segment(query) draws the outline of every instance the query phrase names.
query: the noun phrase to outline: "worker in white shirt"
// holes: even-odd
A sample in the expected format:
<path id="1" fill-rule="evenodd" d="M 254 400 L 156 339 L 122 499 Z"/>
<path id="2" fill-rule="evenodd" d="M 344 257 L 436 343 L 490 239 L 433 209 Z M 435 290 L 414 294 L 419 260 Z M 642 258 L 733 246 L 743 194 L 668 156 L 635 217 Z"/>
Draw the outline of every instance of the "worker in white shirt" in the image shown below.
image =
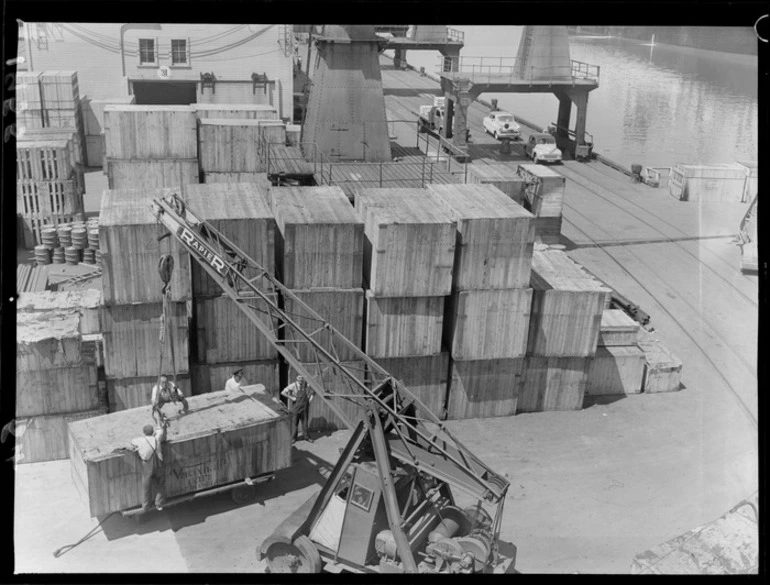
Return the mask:
<path id="1" fill-rule="evenodd" d="M 130 449 L 136 452 L 141 462 L 143 498 L 142 510 L 146 512 L 152 508 L 154 495 L 155 507 L 159 510 L 163 510 L 165 479 L 163 465 L 162 444 L 166 437 L 166 430 L 169 422 L 165 420 L 161 427 L 156 429 L 151 425 L 144 425 L 142 436 L 132 440 Z"/>
<path id="2" fill-rule="evenodd" d="M 243 377 L 243 369 L 241 368 L 233 371 L 231 377 L 227 381 L 225 387 L 225 391 L 235 391 L 244 385 L 245 381 Z"/>
<path id="3" fill-rule="evenodd" d="M 313 442 L 309 432 L 308 425 L 309 405 L 315 395 L 313 391 L 308 385 L 303 376 L 298 375 L 295 382 L 286 387 L 280 394 L 288 399 L 288 409 L 291 416 L 292 436 L 293 441 L 297 441 L 299 422 L 301 421 L 303 425 L 303 434 L 305 439 L 309 442 Z"/>
<path id="4" fill-rule="evenodd" d="M 152 413 L 155 420 L 159 423 L 166 419 L 161 410 L 166 403 L 174 402 L 173 403 L 181 402 L 183 407 L 183 412 L 187 413 L 189 409 L 189 405 L 180 388 L 172 382 L 168 382 L 168 376 L 160 375 L 160 385 L 156 384 L 152 390 Z"/>

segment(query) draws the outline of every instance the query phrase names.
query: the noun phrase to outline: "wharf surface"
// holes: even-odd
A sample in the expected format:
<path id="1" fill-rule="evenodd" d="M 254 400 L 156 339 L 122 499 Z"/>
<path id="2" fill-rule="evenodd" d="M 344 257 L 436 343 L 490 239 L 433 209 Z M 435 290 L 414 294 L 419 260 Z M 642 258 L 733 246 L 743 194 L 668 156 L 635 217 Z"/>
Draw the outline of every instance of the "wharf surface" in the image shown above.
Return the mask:
<path id="1" fill-rule="evenodd" d="M 648 312 L 662 341 L 683 360 L 682 390 L 676 393 L 603 398 L 587 403 L 582 411 L 521 414 L 516 417 L 448 422 L 448 428 L 476 454 L 511 481 L 500 537 L 518 547 L 517 569 L 523 573 L 629 573 L 633 556 L 681 533 L 715 519 L 758 489 L 757 405 L 757 277 L 740 273 L 740 249 L 731 242 L 746 208 L 744 204 L 679 202 L 662 189 L 632 183 L 627 176 L 599 162 L 566 162 L 551 168 L 567 177 L 562 238 L 569 255 Z M 255 560 L 254 551 L 279 523 L 321 487 L 350 434 L 342 430 L 311 443 L 296 443 L 293 468 L 279 472 L 276 480 L 260 488 L 258 502 L 237 507 L 225 493 L 151 515 L 142 526 L 119 516 L 109 517 L 93 537 L 56 559 L 51 553 L 97 527 L 71 485 L 68 460 L 16 466 L 15 572 L 261 572 L 265 565 Z M 438 92 L 438 83 L 413 71 L 396 71 L 383 65 L 385 99 L 390 119 L 409 119 Z M 474 164 L 524 161 L 519 144 L 510 155 L 500 154 L 500 145 L 480 129 L 487 108 L 475 102 L 469 109 Z M 417 137 L 405 125 L 396 142 L 412 148 Z"/>

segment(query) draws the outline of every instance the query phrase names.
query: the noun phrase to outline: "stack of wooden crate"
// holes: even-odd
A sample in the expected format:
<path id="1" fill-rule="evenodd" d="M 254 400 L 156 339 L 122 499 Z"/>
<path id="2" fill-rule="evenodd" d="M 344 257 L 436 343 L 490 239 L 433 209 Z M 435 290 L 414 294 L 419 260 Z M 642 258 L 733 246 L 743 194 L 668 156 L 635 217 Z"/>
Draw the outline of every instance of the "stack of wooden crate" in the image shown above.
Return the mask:
<path id="1" fill-rule="evenodd" d="M 278 354 L 273 346 L 241 311 L 236 304 L 206 272 L 197 261 L 192 259 L 190 269 L 192 285 L 194 335 L 191 336 L 192 364 L 192 390 L 194 394 L 223 390 L 228 379 L 236 369 L 243 369 L 247 383 L 262 384 L 273 394 L 277 393 L 279 382 Z M 194 211 L 270 273 L 274 273 L 275 257 L 275 220 L 269 204 L 267 191 L 252 183 L 233 183 L 229 184 L 192 185 L 187 188 L 184 199 Z M 255 282 L 262 291 L 270 292 L 262 279 Z"/>
<path id="2" fill-rule="evenodd" d="M 519 175 L 517 169 L 518 165 L 514 166 L 502 163 L 490 164 L 483 162 L 475 162 L 467 167 L 468 171 L 467 183 L 476 184 L 489 184 L 495 186 L 518 204 L 523 205 L 525 199 L 524 195 L 527 184 L 525 178 Z"/>
<path id="3" fill-rule="evenodd" d="M 82 108 L 85 134 L 86 166 L 91 167 L 105 168 L 104 108 L 109 104 L 128 105 L 135 103 L 135 96 L 129 96 L 99 99 L 91 99 L 87 97 L 82 100 Z"/>
<path id="4" fill-rule="evenodd" d="M 70 310 L 59 302 L 55 308 L 30 310 L 35 307 L 34 299 L 27 298 L 22 302 L 17 314 L 16 401 L 15 433 L 16 437 L 16 461 L 23 463 L 64 459 L 68 458 L 67 425 L 70 421 L 97 416 L 106 412 L 106 400 L 98 388 L 98 343 L 83 339 L 93 328 L 92 320 L 84 320 L 77 310 Z"/>
<path id="5" fill-rule="evenodd" d="M 603 311 L 596 353 L 589 367 L 585 394 L 590 396 L 605 395 L 624 395 L 637 394 L 642 391 L 645 357 L 638 345 L 640 325 L 623 311 L 618 309 L 607 309 Z"/>
<path id="6" fill-rule="evenodd" d="M 565 177 L 546 167 L 534 164 L 518 164 L 518 174 L 528 183 L 524 193 L 525 199 L 524 206 L 535 215 L 536 233 L 537 239 L 545 243 L 558 243 L 561 230 L 563 201 L 565 189 Z"/>
<path id="7" fill-rule="evenodd" d="M 364 283 L 367 288 L 366 299 L 364 345 L 366 353 L 373 358 L 386 370 L 402 382 L 437 416 L 442 416 L 445 404 L 449 356 L 442 348 L 442 339 L 446 296 L 451 295 L 456 233 L 456 223 L 442 205 L 441 201 L 425 189 L 383 189 L 361 189 L 355 192 L 355 207 L 364 226 Z"/>
<path id="8" fill-rule="evenodd" d="M 60 136 L 54 136 L 47 139 L 20 141 L 17 145 L 17 213 L 22 218 L 20 239 L 28 249 L 42 242 L 42 230 L 63 223 L 82 219 L 83 209 L 83 192 L 80 187 L 73 140 Z"/>
<path id="9" fill-rule="evenodd" d="M 109 189 L 151 189 L 169 187 L 180 188 L 183 192 L 186 185 L 199 183 L 198 162 L 198 149 L 195 112 L 191 106 L 147 106 L 110 104 L 104 107 L 104 122 L 106 169 Z"/>
<path id="10" fill-rule="evenodd" d="M 454 263 L 452 296 L 448 299 L 444 330 L 446 347 L 451 348 L 451 371 L 447 405 L 448 419 L 478 418 L 515 415 L 526 351 L 533 291 L 529 286 L 534 239 L 534 216 L 493 185 L 461 185 L 432 185 L 427 189 L 439 199 L 457 225 L 457 243 Z"/>
<path id="11" fill-rule="evenodd" d="M 362 347 L 362 327 L 364 296 L 362 285 L 362 270 L 364 250 L 364 227 L 343 191 L 337 187 L 283 187 L 270 190 L 270 198 L 278 229 L 276 241 L 276 270 L 280 280 L 297 298 L 326 320 L 345 337 L 358 347 Z M 314 355 L 306 343 L 290 343 L 293 339 L 287 331 L 287 347 L 314 375 L 322 377 L 329 386 L 343 394 L 356 392 L 341 379 L 333 380 L 334 372 L 318 368 L 312 361 Z M 341 428 L 341 422 L 331 409 L 319 398 L 310 403 L 310 429 L 326 429 Z M 302 329 L 310 333 L 319 327 L 301 305 L 285 298 L 285 309 Z M 363 380 L 364 364 L 354 352 L 337 354 L 345 367 Z M 339 399 L 334 402 L 352 417 L 358 414 L 346 400 Z M 330 350 L 329 340 L 321 335 L 317 339 L 325 349 Z M 295 380 L 296 372 L 288 371 L 288 382 Z"/>
<path id="12" fill-rule="evenodd" d="M 534 290 L 525 370 L 517 410 L 523 412 L 582 409 L 589 367 L 596 352 L 602 317 L 609 289 L 587 273 L 562 251 L 537 248 L 533 251 L 531 285 Z"/>
<path id="13" fill-rule="evenodd" d="M 99 230 L 99 246 L 101 251 L 103 296 L 102 323 L 108 396 L 111 411 L 137 407 L 149 403 L 152 389 L 160 372 L 161 354 L 163 361 L 163 373 L 171 376 L 175 369 L 179 386 L 189 396 L 190 391 L 188 335 L 191 306 L 190 256 L 172 236 L 159 242 L 158 237 L 167 234 L 166 228 L 159 224 L 151 211 L 152 200 L 167 194 L 167 189 L 122 190 L 105 190 L 102 197 Z M 159 338 L 162 312 L 162 282 L 158 273 L 158 261 L 162 254 L 172 254 L 174 265 L 170 286 L 171 295 L 165 347 L 161 347 Z M 171 362 L 169 336 L 173 338 L 175 362 Z"/>

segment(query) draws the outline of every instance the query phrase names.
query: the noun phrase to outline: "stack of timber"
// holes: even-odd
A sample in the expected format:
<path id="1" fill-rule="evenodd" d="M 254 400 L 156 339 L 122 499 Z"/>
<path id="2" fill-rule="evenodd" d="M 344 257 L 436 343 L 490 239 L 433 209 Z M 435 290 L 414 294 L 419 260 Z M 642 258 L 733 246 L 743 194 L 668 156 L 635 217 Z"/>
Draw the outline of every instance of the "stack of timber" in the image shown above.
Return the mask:
<path id="1" fill-rule="evenodd" d="M 165 480 L 165 497 L 169 499 L 231 484 L 286 468 L 291 465 L 290 421 L 284 407 L 259 385 L 245 386 L 233 393 L 222 391 L 189 398 L 190 413 L 173 421 L 162 446 Z M 69 441 L 71 476 L 92 517 L 96 517 L 141 506 L 143 498 L 141 463 L 136 453 L 128 451 L 132 440 L 142 436 L 142 427 L 152 420 L 150 406 L 146 406 L 69 424 Z"/>
<path id="2" fill-rule="evenodd" d="M 86 98 L 81 102 L 84 122 L 86 154 L 86 163 L 88 167 L 96 167 L 103 168 L 106 174 L 105 161 L 104 111 L 108 104 L 126 105 L 135 104 L 135 95 L 98 99 L 92 99 Z"/>
<path id="3" fill-rule="evenodd" d="M 527 184 L 526 179 L 518 174 L 517 168 L 507 164 L 493 164 L 475 163 L 468 166 L 468 174 L 467 183 L 478 184 L 488 184 L 493 185 L 499 189 L 518 204 L 524 205 L 525 195 L 525 191 Z"/>
<path id="4" fill-rule="evenodd" d="M 362 348 L 364 297 L 362 282 L 364 247 L 364 226 L 343 191 L 337 187 L 282 187 L 270 189 L 270 200 L 278 228 L 276 240 L 276 272 L 284 285 L 290 289 L 299 302 L 285 297 L 285 308 L 302 330 L 311 332 L 318 330 L 318 321 L 304 308 L 303 304 L 319 315 L 358 348 Z M 310 423 L 312 428 L 340 428 L 338 421 L 319 398 L 310 411 Z M 308 343 L 295 339 L 291 331 L 286 331 L 286 347 L 309 368 L 315 360 L 315 354 Z M 326 351 L 332 351 L 332 340 L 324 331 L 313 337 Z M 355 352 L 337 352 L 339 359 L 346 362 L 357 359 Z M 289 371 L 289 382 L 294 380 Z"/>
<path id="5" fill-rule="evenodd" d="M 596 353 L 589 367 L 586 389 L 586 394 L 591 396 L 602 395 L 624 395 L 637 394 L 642 391 L 645 357 L 637 343 L 640 329 L 640 325 L 623 311 L 618 309 L 608 309 L 603 312 Z"/>
<path id="6" fill-rule="evenodd" d="M 20 241 L 25 247 L 30 248 L 43 243 L 42 233 L 45 229 L 81 219 L 83 214 L 83 191 L 80 186 L 79 172 L 72 140 L 59 136 L 52 136 L 46 139 L 20 141 L 17 145 L 17 212 L 20 219 Z"/>
<path id="7" fill-rule="evenodd" d="M 264 143 L 274 143 L 285 146 L 286 136 L 284 123 L 278 120 L 230 119 L 204 118 L 199 121 L 199 137 L 200 169 L 204 175 L 223 173 L 263 173 L 266 169 L 266 153 L 261 152 L 266 148 Z"/>
<path id="8" fill-rule="evenodd" d="M 48 284 L 48 266 L 43 266 L 22 264 L 17 266 L 17 290 L 19 293 L 26 292 L 33 292 L 46 291 Z"/>
<path id="9" fill-rule="evenodd" d="M 563 252 L 558 250 L 540 249 L 536 246 L 533 256 L 531 280 L 533 295 L 527 354 L 518 406 L 518 412 L 582 409 L 589 368 L 596 352 L 606 298 L 612 291 L 586 272 Z"/>
<path id="10" fill-rule="evenodd" d="M 101 250 L 103 299 L 102 316 L 108 396 L 111 411 L 137 407 L 149 403 L 152 388 L 160 372 L 161 351 L 163 354 L 163 373 L 170 375 L 175 372 L 177 381 L 186 395 L 190 395 L 188 334 L 191 308 L 190 256 L 174 238 L 157 239 L 167 231 L 158 224 L 151 211 L 152 199 L 168 195 L 169 190 L 128 190 L 105 190 L 102 197 L 99 230 L 99 246 Z M 170 254 L 175 262 L 170 284 L 171 300 L 167 325 L 169 329 L 165 346 L 161 347 L 159 338 L 162 310 L 162 282 L 158 274 L 158 261 L 162 254 Z M 173 339 L 175 362 L 171 362 L 169 335 Z"/>
<path id="11" fill-rule="evenodd" d="M 274 395 L 278 392 L 278 354 L 274 347 L 242 312 L 237 305 L 208 274 L 197 261 L 192 259 L 190 269 L 192 285 L 194 335 L 191 344 L 193 352 L 192 378 L 193 394 L 222 390 L 234 370 L 243 368 L 246 382 L 262 384 Z M 230 184 L 190 185 L 183 198 L 192 210 L 241 249 L 251 258 L 270 273 L 275 272 L 275 219 L 269 205 L 268 191 L 253 183 L 234 183 Z M 266 292 L 272 292 L 264 279 L 255 281 L 256 286 Z M 245 273 L 248 279 L 258 275 Z M 268 316 L 262 319 L 268 325 Z"/>
<path id="12" fill-rule="evenodd" d="M 642 385 L 643 393 L 656 393 L 678 391 L 681 386 L 682 361 L 668 349 L 656 335 L 640 330 L 638 346 L 644 353 L 644 375 Z"/>
<path id="13" fill-rule="evenodd" d="M 451 367 L 447 406 L 448 419 L 476 418 L 515 415 L 527 343 L 533 290 L 529 287 L 535 228 L 533 215 L 493 185 L 466 184 L 462 185 L 430 185 L 428 190 L 437 197 L 457 226 L 452 293 L 447 302 L 444 325 L 445 345 L 451 350 Z"/>
<path id="14" fill-rule="evenodd" d="M 104 396 L 100 392 L 98 382 L 98 343 L 86 340 L 80 331 L 80 317 L 77 311 L 56 308 L 48 310 L 27 311 L 25 306 L 17 311 L 16 404 L 16 460 L 23 463 L 66 459 L 68 455 L 66 428 L 69 421 L 96 416 L 107 412 Z"/>
<path id="15" fill-rule="evenodd" d="M 756 177 L 752 180 L 750 167 L 738 163 L 705 165 L 695 164 L 678 164 L 672 168 L 669 178 L 669 188 L 670 194 L 683 201 L 704 202 L 746 202 L 754 193 L 750 192 L 752 185 L 756 185 Z"/>
<path id="16" fill-rule="evenodd" d="M 108 104 L 104 109 L 105 160 L 109 189 L 136 189 L 175 188 L 184 191 L 186 185 L 199 183 L 196 117 L 194 109 L 189 106 L 149 106 Z"/>
<path id="17" fill-rule="evenodd" d="M 533 164 L 519 164 L 518 169 L 519 175 L 528 183 L 524 194 L 525 198 L 524 205 L 536 218 L 536 235 L 539 240 L 545 243 L 558 243 L 561 231 L 563 202 L 566 178 L 545 166 Z"/>

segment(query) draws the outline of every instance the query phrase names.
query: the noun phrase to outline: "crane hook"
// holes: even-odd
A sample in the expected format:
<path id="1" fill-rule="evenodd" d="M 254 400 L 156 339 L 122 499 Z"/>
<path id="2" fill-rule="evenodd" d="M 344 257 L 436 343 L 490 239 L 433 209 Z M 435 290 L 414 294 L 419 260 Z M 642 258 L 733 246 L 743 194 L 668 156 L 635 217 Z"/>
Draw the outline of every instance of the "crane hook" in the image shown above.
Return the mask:
<path id="1" fill-rule="evenodd" d="M 168 254 L 165 254 L 160 257 L 158 264 L 158 269 L 159 275 L 164 285 L 162 291 L 164 295 L 171 280 L 174 266 L 174 259 L 172 255 Z"/>

